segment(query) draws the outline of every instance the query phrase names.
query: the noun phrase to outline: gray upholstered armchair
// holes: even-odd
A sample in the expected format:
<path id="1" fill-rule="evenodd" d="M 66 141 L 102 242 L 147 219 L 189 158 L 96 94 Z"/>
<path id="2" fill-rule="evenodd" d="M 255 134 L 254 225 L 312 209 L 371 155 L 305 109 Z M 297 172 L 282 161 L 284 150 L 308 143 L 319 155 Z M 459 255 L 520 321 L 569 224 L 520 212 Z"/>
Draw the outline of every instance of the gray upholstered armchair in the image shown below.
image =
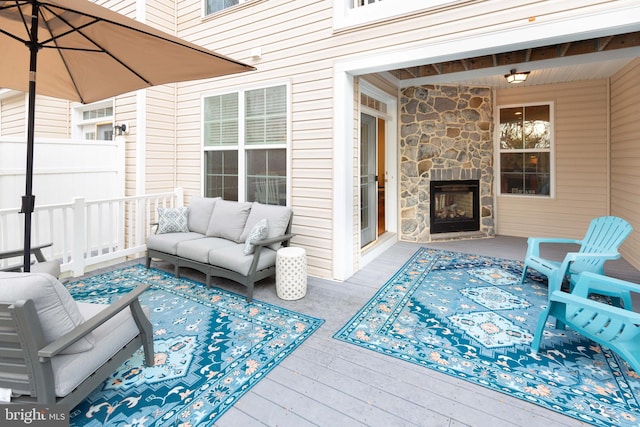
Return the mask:
<path id="1" fill-rule="evenodd" d="M 149 286 L 141 285 L 111 305 L 76 302 L 63 285 L 49 274 L 38 273 L 0 272 L 0 387 L 11 389 L 11 402 L 19 403 L 62 404 L 74 407 L 107 378 L 140 347 L 144 348 L 146 366 L 152 366 L 154 357 L 152 327 L 148 317 L 148 310 L 140 305 L 138 298 Z"/>

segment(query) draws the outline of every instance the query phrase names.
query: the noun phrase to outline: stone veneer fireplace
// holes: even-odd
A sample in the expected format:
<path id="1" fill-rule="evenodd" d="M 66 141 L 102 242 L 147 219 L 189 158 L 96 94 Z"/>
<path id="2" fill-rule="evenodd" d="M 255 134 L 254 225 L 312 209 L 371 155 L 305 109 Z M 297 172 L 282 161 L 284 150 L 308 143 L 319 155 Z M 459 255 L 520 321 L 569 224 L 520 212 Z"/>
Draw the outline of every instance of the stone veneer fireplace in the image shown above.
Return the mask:
<path id="1" fill-rule="evenodd" d="M 401 216 L 400 241 L 426 242 L 446 236 L 461 237 L 468 235 L 492 236 L 494 232 L 493 205 L 493 127 L 492 92 L 490 88 L 481 87 L 442 85 L 403 88 L 401 96 L 401 136 L 400 143 L 401 167 L 400 174 L 401 196 Z M 438 225 L 433 230 L 432 213 L 431 181 L 470 181 L 477 181 L 477 201 L 478 225 L 471 227 L 467 225 L 463 229 L 443 231 Z"/>

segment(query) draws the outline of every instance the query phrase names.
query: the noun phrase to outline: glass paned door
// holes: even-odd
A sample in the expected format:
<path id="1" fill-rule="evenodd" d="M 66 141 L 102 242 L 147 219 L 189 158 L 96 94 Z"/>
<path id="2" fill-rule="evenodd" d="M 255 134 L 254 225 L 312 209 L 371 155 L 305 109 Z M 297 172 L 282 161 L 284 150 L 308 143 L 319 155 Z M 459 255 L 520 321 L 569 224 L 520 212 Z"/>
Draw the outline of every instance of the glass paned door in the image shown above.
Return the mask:
<path id="1" fill-rule="evenodd" d="M 377 121 L 375 117 L 362 113 L 361 118 L 360 180 L 361 203 L 360 208 L 361 246 L 363 247 L 375 240 L 377 235 L 377 158 L 376 154 L 377 148 Z"/>

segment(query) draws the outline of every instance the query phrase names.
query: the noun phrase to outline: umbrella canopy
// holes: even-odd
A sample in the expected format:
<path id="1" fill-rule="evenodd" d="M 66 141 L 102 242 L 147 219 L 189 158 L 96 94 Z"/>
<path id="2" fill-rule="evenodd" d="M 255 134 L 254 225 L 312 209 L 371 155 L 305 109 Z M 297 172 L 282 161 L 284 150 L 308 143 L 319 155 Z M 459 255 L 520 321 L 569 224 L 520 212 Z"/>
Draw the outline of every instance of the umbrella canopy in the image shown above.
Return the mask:
<path id="1" fill-rule="evenodd" d="M 198 46 L 85 0 L 0 0 L 0 59 L 0 86 L 29 93 L 27 133 L 26 192 L 22 199 L 22 211 L 25 215 L 24 270 L 29 271 L 31 228 L 31 215 L 36 202 L 32 193 L 35 93 L 53 97 L 88 103 L 146 87 L 168 83 L 215 77 L 255 69 L 250 66 Z"/>
<path id="2" fill-rule="evenodd" d="M 50 1 L 22 0 L 0 0 L 0 58 L 0 87 L 29 92 L 30 46 L 32 42 L 32 8 L 37 5 L 37 37 L 35 41 L 38 49 L 37 68 L 37 93 L 58 98 L 88 103 L 146 87 L 168 83 L 200 79 L 253 70 L 254 68 L 168 34 L 86 0 L 56 0 Z"/>

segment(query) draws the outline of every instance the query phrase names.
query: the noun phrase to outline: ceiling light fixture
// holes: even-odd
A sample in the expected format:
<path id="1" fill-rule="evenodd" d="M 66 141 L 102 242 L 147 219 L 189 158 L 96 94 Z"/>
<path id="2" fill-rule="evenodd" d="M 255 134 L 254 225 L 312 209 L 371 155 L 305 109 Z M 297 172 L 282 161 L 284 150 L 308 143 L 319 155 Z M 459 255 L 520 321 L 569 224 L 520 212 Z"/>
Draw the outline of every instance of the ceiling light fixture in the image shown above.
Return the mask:
<path id="1" fill-rule="evenodd" d="M 525 82 L 527 78 L 530 73 L 529 71 L 525 72 L 517 72 L 516 69 L 512 69 L 509 74 L 505 74 L 504 76 L 509 84 L 516 84 Z"/>

